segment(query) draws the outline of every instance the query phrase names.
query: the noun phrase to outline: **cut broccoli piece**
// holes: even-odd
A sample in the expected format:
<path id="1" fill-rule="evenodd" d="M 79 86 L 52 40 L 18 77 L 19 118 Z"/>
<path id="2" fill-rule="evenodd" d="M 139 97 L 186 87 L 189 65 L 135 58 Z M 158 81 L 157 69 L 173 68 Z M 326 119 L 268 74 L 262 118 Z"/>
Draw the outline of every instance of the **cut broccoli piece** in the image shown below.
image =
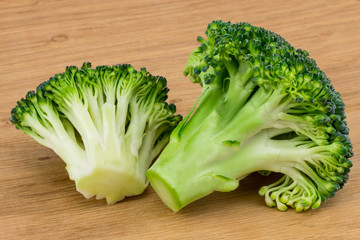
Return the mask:
<path id="1" fill-rule="evenodd" d="M 166 205 L 174 211 L 178 211 L 186 205 L 215 191 L 229 192 L 237 188 L 240 180 L 256 170 L 264 175 L 274 172 L 284 173 L 283 177 L 273 184 L 261 188 L 259 192 L 265 199 L 267 205 L 283 211 L 290 207 L 300 211 L 319 207 L 321 203 L 333 196 L 347 182 L 349 170 L 352 164 L 348 159 L 353 155 L 352 146 L 348 136 L 349 130 L 345 121 L 344 104 L 339 93 L 335 91 L 330 81 L 305 50 L 296 50 L 280 36 L 270 31 L 244 23 L 235 23 L 216 21 L 209 24 L 206 32 L 207 38 L 197 37 L 202 46 L 195 49 L 189 57 L 184 74 L 189 75 L 192 82 L 199 83 L 203 88 L 202 93 L 189 114 L 175 129 L 171 135 L 169 143 L 153 166 L 147 172 L 148 179 Z"/>
<path id="2" fill-rule="evenodd" d="M 18 129 L 22 130 L 41 144 L 53 150 L 65 163 L 70 179 L 74 180 L 78 191 L 88 198 L 96 195 L 97 199 L 106 198 L 107 204 L 112 204 L 129 196 L 142 194 L 148 183 L 145 173 L 153 160 L 160 152 L 167 143 L 171 132 L 181 119 L 181 115 L 175 115 L 175 105 L 166 103 L 168 90 L 165 78 L 151 75 L 143 68 L 137 72 L 131 65 L 99 66 L 92 70 L 90 63 L 84 63 L 81 69 L 73 66 L 67 67 L 63 74 L 58 74 L 38 86 L 36 92 L 32 91 L 28 92 L 25 98 L 21 99 L 12 110 L 10 120 Z"/>

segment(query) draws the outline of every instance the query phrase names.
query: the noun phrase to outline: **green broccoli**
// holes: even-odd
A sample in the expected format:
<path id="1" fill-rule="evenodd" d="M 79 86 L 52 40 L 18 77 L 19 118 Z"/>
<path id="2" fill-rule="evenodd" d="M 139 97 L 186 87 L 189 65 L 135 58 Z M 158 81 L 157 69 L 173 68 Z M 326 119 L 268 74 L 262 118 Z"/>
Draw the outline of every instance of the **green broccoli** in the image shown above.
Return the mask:
<path id="1" fill-rule="evenodd" d="M 28 92 L 25 98 L 21 99 L 12 110 L 10 120 L 17 128 L 23 131 L 41 144 L 53 150 L 65 163 L 70 179 L 74 180 L 78 191 L 88 198 L 96 195 L 97 199 L 106 198 L 107 204 L 112 204 L 129 196 L 141 194 L 148 184 L 145 173 L 153 160 L 157 156 L 167 143 L 171 132 L 181 119 L 181 115 L 174 115 L 175 105 L 166 103 L 168 90 L 165 78 L 151 75 L 143 68 L 137 72 L 131 65 L 99 66 L 92 70 L 90 63 L 84 63 L 81 69 L 73 66 L 67 67 L 63 74 L 58 74 L 38 86 L 36 92 L 32 91 Z"/>
<path id="2" fill-rule="evenodd" d="M 201 45 L 191 53 L 184 72 L 195 83 L 199 83 L 203 87 L 203 91 L 189 114 L 172 132 L 169 143 L 152 167 L 147 172 L 149 181 L 165 204 L 174 211 L 178 211 L 186 205 L 215 191 L 228 192 L 237 188 L 241 179 L 254 172 L 258 172 L 267 175 L 271 172 L 283 173 L 283 177 L 271 185 L 262 187 L 259 192 L 261 196 L 265 196 L 266 205 L 284 211 L 289 207 L 294 208 L 298 211 L 318 208 L 322 202 L 333 196 L 347 181 L 350 168 L 352 164 L 348 159 L 353 155 L 351 143 L 348 136 L 349 130 L 345 121 L 344 104 L 339 93 L 335 91 L 330 81 L 309 56 L 308 52 L 300 49 L 296 50 L 280 36 L 270 31 L 244 23 L 235 23 L 216 21 L 209 24 L 206 32 L 207 40 L 197 37 Z"/>

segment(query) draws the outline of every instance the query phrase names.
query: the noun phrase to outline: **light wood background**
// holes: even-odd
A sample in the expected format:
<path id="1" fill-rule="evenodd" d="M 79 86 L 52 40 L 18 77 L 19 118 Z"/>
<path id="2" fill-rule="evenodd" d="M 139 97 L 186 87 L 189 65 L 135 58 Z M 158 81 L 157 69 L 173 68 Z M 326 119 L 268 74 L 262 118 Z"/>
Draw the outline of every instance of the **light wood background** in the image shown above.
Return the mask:
<path id="1" fill-rule="evenodd" d="M 25 0 L 21 1 L 1 0 L 0 7 L 0 239 L 360 239 L 360 167 L 359 157 L 355 155 L 349 182 L 336 196 L 322 205 L 320 209 L 299 214 L 292 210 L 281 212 L 266 207 L 263 198 L 257 195 L 259 187 L 274 180 L 275 176 L 266 178 L 259 175 L 252 175 L 243 181 L 239 189 L 230 193 L 215 193 L 190 205 L 176 215 L 164 206 L 150 186 L 142 196 L 130 198 L 114 206 L 106 206 L 105 201 L 87 200 L 77 193 L 64 168 L 64 164 L 52 151 L 41 146 L 20 131 L 16 130 L 8 121 L 10 110 L 21 97 L 54 74 L 64 71 L 66 65 L 80 65 L 85 61 L 90 61 L 95 65 L 130 63 L 137 68 L 145 66 L 153 74 L 166 76 L 171 91 L 169 100 L 177 104 L 178 112 L 186 115 L 200 92 L 199 86 L 191 84 L 182 74 L 189 53 L 197 46 L 196 37 L 204 34 L 207 24 L 214 19 L 230 20 L 234 22 L 246 21 L 279 33 L 297 48 L 307 49 L 332 81 L 336 89 L 341 92 L 345 103 L 355 154 L 359 153 L 360 133 L 360 1 L 350 0 L 296 0 L 262 1 L 258 0 L 236 1 L 227 0 L 219 1 L 200 0 L 196 1 L 119 1 Z"/>

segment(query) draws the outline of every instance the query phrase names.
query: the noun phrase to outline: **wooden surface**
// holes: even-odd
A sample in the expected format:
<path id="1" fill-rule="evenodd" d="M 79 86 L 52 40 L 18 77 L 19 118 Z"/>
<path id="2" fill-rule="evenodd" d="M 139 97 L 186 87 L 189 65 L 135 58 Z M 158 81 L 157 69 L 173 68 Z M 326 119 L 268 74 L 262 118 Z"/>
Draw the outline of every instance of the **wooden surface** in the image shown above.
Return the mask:
<path id="1" fill-rule="evenodd" d="M 130 63 L 137 68 L 145 66 L 151 73 L 166 76 L 171 90 L 169 100 L 177 104 L 178 112 L 186 115 L 200 92 L 199 86 L 193 85 L 182 74 L 189 52 L 197 46 L 196 37 L 203 34 L 208 23 L 214 19 L 230 20 L 234 22 L 247 21 L 279 33 L 296 47 L 306 49 L 332 81 L 336 89 L 341 92 L 345 103 L 355 155 L 359 153 L 360 133 L 360 1 L 351 0 L 335 0 L 261 1 L 257 0 L 237 1 L 129 1 L 82 1 L 0 0 L 0 212 L 0 239 L 360 239 L 360 164 L 358 155 L 352 158 L 354 164 L 346 187 L 318 209 L 299 214 L 292 210 L 282 212 L 265 207 L 264 200 L 257 193 L 260 186 L 274 180 L 274 176 L 267 178 L 253 174 L 243 181 L 239 189 L 230 193 L 215 193 L 190 205 L 176 215 L 164 206 L 150 186 L 142 196 L 130 198 L 114 206 L 106 206 L 105 201 L 87 200 L 77 193 L 64 168 L 64 164 L 52 151 L 41 146 L 20 131 L 16 130 L 8 121 L 10 110 L 21 97 L 54 74 L 64 71 L 66 65 L 80 65 L 85 61 L 91 61 L 94 65 Z"/>

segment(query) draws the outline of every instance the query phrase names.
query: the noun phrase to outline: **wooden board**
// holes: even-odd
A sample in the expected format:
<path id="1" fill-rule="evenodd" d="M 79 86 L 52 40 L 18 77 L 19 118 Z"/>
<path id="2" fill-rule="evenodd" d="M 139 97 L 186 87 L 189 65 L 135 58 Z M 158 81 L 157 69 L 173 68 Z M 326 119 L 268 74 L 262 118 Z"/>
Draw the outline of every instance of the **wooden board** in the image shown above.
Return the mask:
<path id="1" fill-rule="evenodd" d="M 360 234 L 360 167 L 358 155 L 352 159 L 354 163 L 349 181 L 336 197 L 323 204 L 320 209 L 299 214 L 294 211 L 281 212 L 266 207 L 263 198 L 257 195 L 259 187 L 276 179 L 253 175 L 245 179 L 236 191 L 229 193 L 215 193 L 192 204 L 176 214 L 165 207 L 150 186 L 141 196 L 131 198 L 112 206 L 107 206 L 104 201 L 86 200 L 75 189 L 73 182 L 69 180 L 62 161 L 50 150 L 41 146 L 20 131 L 16 130 L 8 121 L 10 110 L 21 97 L 54 74 L 64 71 L 66 65 L 80 65 L 87 60 L 95 65 L 130 63 L 137 68 L 145 66 L 153 74 L 166 76 L 171 90 L 169 101 L 177 104 L 178 113 L 186 114 L 201 91 L 199 86 L 191 84 L 182 74 L 189 53 L 197 46 L 196 37 L 204 34 L 207 24 L 214 19 L 230 20 L 234 22 L 247 21 L 279 33 L 297 48 L 307 49 L 332 81 L 336 89 L 341 92 L 345 103 L 355 154 L 359 154 L 360 112 L 360 2 L 355 0 L 331 0 L 261 1 L 257 0 L 239 1 L 168 1 L 164 0 L 150 1 L 77 1 L 63 0 L 53 1 L 31 0 L 18 1 L 0 0 L 0 217 L 0 239 L 358 239 Z"/>

